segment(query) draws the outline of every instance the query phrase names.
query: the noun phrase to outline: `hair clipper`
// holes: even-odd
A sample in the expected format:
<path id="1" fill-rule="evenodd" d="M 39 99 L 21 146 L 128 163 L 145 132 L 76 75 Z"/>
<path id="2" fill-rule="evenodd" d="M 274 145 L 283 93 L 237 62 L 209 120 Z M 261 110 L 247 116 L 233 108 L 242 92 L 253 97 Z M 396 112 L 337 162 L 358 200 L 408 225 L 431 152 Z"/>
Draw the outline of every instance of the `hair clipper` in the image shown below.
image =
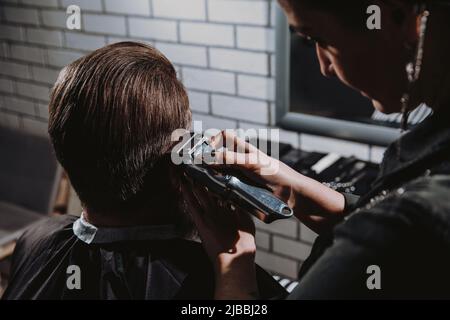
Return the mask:
<path id="1" fill-rule="evenodd" d="M 208 161 L 204 161 L 205 158 L 212 157 L 214 149 L 208 142 L 208 138 L 204 137 L 200 134 L 190 134 L 188 139 L 184 138 L 173 150 L 177 155 L 183 159 L 182 163 L 188 176 L 196 182 L 206 187 L 208 191 L 212 192 L 221 198 L 249 212 L 262 221 L 266 223 L 270 223 L 276 220 L 289 218 L 293 216 L 293 211 L 288 205 L 278 198 L 269 190 L 246 183 L 235 176 L 228 174 L 223 174 L 207 166 Z"/>

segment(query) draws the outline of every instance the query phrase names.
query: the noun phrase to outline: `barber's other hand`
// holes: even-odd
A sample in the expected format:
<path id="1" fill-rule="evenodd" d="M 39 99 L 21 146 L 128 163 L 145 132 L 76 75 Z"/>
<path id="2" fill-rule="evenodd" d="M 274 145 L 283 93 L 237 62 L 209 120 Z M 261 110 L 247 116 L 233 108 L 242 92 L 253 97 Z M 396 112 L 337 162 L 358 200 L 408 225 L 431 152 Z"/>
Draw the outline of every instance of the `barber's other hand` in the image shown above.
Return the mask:
<path id="1" fill-rule="evenodd" d="M 269 156 L 252 145 L 239 137 L 232 131 L 225 130 L 210 140 L 214 148 L 227 147 L 221 151 L 216 151 L 215 156 L 215 163 L 211 164 L 218 170 L 236 169 L 249 178 L 266 186 L 277 196 L 288 204 L 294 211 L 295 216 L 306 225 L 318 233 L 327 230 L 343 218 L 345 203 L 343 195 L 325 186 L 317 181 L 302 175 L 280 161 Z"/>
<path id="2" fill-rule="evenodd" d="M 258 290 L 256 281 L 255 258 L 256 249 L 255 238 L 255 227 L 252 219 L 248 214 L 223 202 L 204 188 L 195 184 L 189 178 L 185 177 L 182 187 L 188 209 L 196 226 L 204 248 L 213 264 L 215 273 L 215 299 L 252 299 L 257 297 Z"/>

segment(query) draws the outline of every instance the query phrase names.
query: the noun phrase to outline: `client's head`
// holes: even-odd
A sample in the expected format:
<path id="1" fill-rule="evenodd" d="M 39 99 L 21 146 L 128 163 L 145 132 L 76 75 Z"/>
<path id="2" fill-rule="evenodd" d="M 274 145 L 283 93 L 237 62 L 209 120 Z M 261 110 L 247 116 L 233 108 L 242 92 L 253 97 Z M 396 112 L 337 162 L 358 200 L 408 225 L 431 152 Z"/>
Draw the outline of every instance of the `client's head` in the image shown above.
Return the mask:
<path id="1" fill-rule="evenodd" d="M 191 114 L 187 95 L 185 89 L 176 76 L 176 72 L 170 61 L 157 50 L 147 45 L 130 42 L 123 42 L 103 47 L 72 63 L 62 71 L 52 93 L 50 105 L 49 133 L 58 159 L 66 171 L 85 209 L 92 215 L 128 219 L 133 220 L 133 215 L 152 214 L 152 207 L 155 221 L 171 221 L 176 215 L 179 193 L 169 175 L 171 171 L 167 154 L 171 146 L 171 133 L 178 128 L 189 128 L 191 121 Z"/>

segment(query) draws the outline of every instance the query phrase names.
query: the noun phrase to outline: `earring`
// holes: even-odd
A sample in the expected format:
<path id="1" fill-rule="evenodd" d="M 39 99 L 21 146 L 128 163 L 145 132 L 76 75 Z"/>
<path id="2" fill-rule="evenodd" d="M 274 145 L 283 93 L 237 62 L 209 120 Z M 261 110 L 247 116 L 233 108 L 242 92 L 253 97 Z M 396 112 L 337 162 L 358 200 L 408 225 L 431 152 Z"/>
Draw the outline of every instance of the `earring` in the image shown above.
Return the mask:
<path id="1" fill-rule="evenodd" d="M 419 78 L 421 71 L 423 61 L 424 45 L 428 18 L 430 14 L 428 10 L 423 10 L 421 19 L 419 35 L 419 39 L 416 52 L 415 61 L 411 62 L 406 65 L 406 70 L 408 82 L 408 90 L 401 98 L 403 119 L 402 124 L 402 130 L 405 131 L 407 130 L 407 120 L 409 113 L 409 103 L 411 90 L 413 86 Z"/>
<path id="2" fill-rule="evenodd" d="M 420 76 L 423 60 L 425 38 L 428 20 L 430 13 L 424 6 L 420 10 L 422 13 L 419 34 L 419 40 L 417 46 L 414 62 L 409 62 L 406 66 L 406 70 L 408 82 L 407 91 L 403 95 L 401 99 L 402 108 L 401 109 L 402 116 L 401 123 L 401 134 L 408 130 L 408 119 L 410 111 L 410 97 L 414 84 L 416 83 Z M 397 144 L 397 148 L 398 159 L 400 159 L 401 145 L 401 137 L 400 137 Z"/>

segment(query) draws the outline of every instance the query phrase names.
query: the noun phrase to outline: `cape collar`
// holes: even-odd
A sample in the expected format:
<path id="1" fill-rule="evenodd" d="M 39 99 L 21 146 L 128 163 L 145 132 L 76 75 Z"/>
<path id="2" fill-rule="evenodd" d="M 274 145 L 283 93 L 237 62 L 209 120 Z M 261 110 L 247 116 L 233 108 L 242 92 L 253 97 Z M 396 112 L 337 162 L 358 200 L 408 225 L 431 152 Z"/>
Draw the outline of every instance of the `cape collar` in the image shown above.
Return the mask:
<path id="1" fill-rule="evenodd" d="M 118 228 L 109 228 L 97 227 L 88 222 L 82 213 L 79 219 L 76 220 L 73 224 L 73 232 L 80 240 L 88 244 L 102 244 L 126 241 L 153 240 L 166 240 L 178 238 L 184 238 L 174 225 L 142 226 L 138 226 Z"/>

